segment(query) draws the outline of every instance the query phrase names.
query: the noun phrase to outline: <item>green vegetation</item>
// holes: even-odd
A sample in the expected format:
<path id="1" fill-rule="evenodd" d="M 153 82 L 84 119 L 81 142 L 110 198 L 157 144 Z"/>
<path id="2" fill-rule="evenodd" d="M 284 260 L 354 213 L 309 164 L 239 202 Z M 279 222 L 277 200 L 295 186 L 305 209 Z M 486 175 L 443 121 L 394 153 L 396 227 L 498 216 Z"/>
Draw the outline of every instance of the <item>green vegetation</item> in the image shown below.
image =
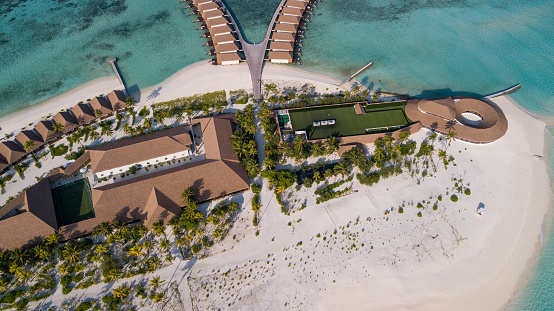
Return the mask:
<path id="1" fill-rule="evenodd" d="M 240 128 L 239 130 L 235 131 L 231 138 L 232 146 L 233 150 L 239 158 L 241 164 L 245 169 L 251 178 L 256 177 L 259 173 L 258 146 L 255 140 L 254 135 L 256 131 L 256 127 L 254 117 L 254 105 L 248 105 L 244 111 L 237 111 L 236 118 Z"/>
<path id="2" fill-rule="evenodd" d="M 404 109 L 406 102 L 391 103 L 363 105 L 366 110 L 365 114 L 356 114 L 353 104 L 347 104 L 338 106 L 326 107 L 313 107 L 302 109 L 289 110 L 292 126 L 295 131 L 302 130 L 306 131 L 310 139 L 322 139 L 331 136 L 349 136 L 373 133 L 378 133 L 401 127 L 412 123 L 405 114 Z M 336 120 L 336 124 L 316 127 L 312 126 L 314 121 L 330 120 L 332 119 Z"/>
<path id="3" fill-rule="evenodd" d="M 467 187 L 464 191 L 464 194 L 467 195 L 471 195 L 471 190 L 468 188 Z"/>
<path id="4" fill-rule="evenodd" d="M 14 169 L 17 173 L 20 178 L 23 179 L 25 178 L 23 173 L 24 173 L 27 168 L 29 167 L 29 163 L 25 162 L 22 162 L 14 166 Z"/>
<path id="5" fill-rule="evenodd" d="M 66 154 L 69 148 L 63 144 L 57 145 L 59 146 L 54 147 L 51 145 L 49 145 L 50 150 L 52 157 L 53 158 L 57 156 L 61 156 Z"/>
<path id="6" fill-rule="evenodd" d="M 271 110 L 266 102 L 261 102 L 260 107 L 259 116 L 261 120 L 262 129 L 264 133 L 264 140 L 266 141 L 265 148 L 265 157 L 263 165 L 267 169 L 275 169 L 278 163 L 282 156 L 279 149 L 280 137 L 276 133 L 278 126 Z"/>
<path id="7" fill-rule="evenodd" d="M 450 200 L 453 202 L 457 202 L 458 201 L 458 197 L 457 196 L 453 194 L 452 196 L 451 194 Z"/>
<path id="8" fill-rule="evenodd" d="M 209 108 L 213 108 L 220 111 L 227 105 L 226 98 L 226 91 L 217 91 L 208 93 L 179 98 L 169 101 L 157 103 L 152 106 L 154 118 L 160 122 L 167 118 L 175 117 L 176 118 L 182 118 L 184 114 L 191 116 L 195 110 L 202 110 L 204 115 L 210 114 Z"/>
<path id="9" fill-rule="evenodd" d="M 321 188 L 316 190 L 314 194 L 320 196 L 316 198 L 316 205 L 344 195 L 348 194 L 351 190 L 352 187 L 348 187 L 342 190 L 338 191 L 333 191 L 342 185 L 346 182 L 352 181 L 353 177 L 351 176 L 345 180 L 340 181 Z"/>
<path id="10" fill-rule="evenodd" d="M 0 176 L 0 184 L 1 194 L 4 194 L 5 192 L 5 187 L 6 183 L 7 183 L 13 178 L 13 174 L 6 174 L 8 175 Z"/>

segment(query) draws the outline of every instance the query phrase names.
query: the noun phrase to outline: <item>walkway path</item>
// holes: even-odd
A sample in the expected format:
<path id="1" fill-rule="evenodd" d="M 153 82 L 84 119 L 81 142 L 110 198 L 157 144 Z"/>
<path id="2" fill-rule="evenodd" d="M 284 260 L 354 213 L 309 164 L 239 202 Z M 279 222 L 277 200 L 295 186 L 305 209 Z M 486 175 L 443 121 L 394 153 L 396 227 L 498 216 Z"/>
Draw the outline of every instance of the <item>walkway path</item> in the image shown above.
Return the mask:
<path id="1" fill-rule="evenodd" d="M 243 37 L 233 17 L 223 1 L 217 0 L 218 3 L 228 15 L 230 20 L 236 31 L 240 42 L 244 51 L 251 75 L 254 97 L 255 102 L 259 102 L 261 98 L 261 85 L 265 54 L 267 49 L 269 39 L 275 22 L 280 12 L 286 1 L 287 0 L 282 0 L 276 10 L 268 28 L 265 39 L 261 43 L 255 44 L 247 43 Z"/>

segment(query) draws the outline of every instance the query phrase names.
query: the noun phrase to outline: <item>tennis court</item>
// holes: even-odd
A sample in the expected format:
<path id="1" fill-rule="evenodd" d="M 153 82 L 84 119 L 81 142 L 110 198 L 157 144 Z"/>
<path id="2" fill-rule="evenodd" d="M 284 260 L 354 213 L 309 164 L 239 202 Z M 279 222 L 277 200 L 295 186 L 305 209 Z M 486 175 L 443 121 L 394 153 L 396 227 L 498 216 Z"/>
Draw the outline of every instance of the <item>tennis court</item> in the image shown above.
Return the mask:
<path id="1" fill-rule="evenodd" d="M 310 140 L 315 139 L 322 139 L 331 136 L 351 136 L 392 131 L 412 123 L 406 115 L 404 109 L 407 103 L 405 102 L 388 103 L 363 105 L 366 112 L 365 114 L 356 114 L 354 104 L 349 104 L 330 106 L 322 106 L 289 110 L 290 117 L 293 129 L 297 131 L 303 130 L 307 132 Z M 313 126 L 314 121 L 335 120 L 335 124 L 331 125 Z"/>
<path id="2" fill-rule="evenodd" d="M 95 217 L 92 203 L 90 186 L 87 179 L 82 179 L 51 190 L 52 194 L 58 226 L 62 226 L 74 223 Z"/>

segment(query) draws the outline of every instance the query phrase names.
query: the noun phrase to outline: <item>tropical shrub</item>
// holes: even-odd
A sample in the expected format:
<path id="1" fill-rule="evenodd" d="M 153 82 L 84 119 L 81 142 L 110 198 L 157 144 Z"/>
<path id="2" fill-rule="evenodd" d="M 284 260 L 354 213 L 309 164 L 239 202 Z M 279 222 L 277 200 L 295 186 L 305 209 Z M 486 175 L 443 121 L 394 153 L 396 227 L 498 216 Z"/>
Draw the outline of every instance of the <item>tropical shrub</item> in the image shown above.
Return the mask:
<path id="1" fill-rule="evenodd" d="M 458 201 L 458 197 L 456 195 L 452 195 L 450 198 L 452 202 L 457 202 Z"/>

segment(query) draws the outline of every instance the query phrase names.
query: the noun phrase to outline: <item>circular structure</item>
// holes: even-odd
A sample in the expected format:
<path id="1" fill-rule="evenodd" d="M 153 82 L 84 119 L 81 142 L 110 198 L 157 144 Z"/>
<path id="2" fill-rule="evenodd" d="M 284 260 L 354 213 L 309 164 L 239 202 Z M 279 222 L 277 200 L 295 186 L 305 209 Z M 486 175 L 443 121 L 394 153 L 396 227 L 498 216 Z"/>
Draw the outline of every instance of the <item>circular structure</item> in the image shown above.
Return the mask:
<path id="1" fill-rule="evenodd" d="M 463 112 L 461 115 L 462 119 L 467 123 L 473 126 L 475 126 L 480 125 L 483 121 L 483 119 L 478 115 L 472 112 L 468 112 L 470 111 L 466 112 Z"/>
<path id="2" fill-rule="evenodd" d="M 413 121 L 419 121 L 422 126 L 441 133 L 446 134 L 450 132 L 455 132 L 458 139 L 474 143 L 487 143 L 495 141 L 504 135 L 508 128 L 508 123 L 506 118 L 502 111 L 495 105 L 483 99 L 470 97 L 446 97 L 448 98 L 428 99 L 417 99 L 409 100 L 405 110 L 407 116 Z"/>

